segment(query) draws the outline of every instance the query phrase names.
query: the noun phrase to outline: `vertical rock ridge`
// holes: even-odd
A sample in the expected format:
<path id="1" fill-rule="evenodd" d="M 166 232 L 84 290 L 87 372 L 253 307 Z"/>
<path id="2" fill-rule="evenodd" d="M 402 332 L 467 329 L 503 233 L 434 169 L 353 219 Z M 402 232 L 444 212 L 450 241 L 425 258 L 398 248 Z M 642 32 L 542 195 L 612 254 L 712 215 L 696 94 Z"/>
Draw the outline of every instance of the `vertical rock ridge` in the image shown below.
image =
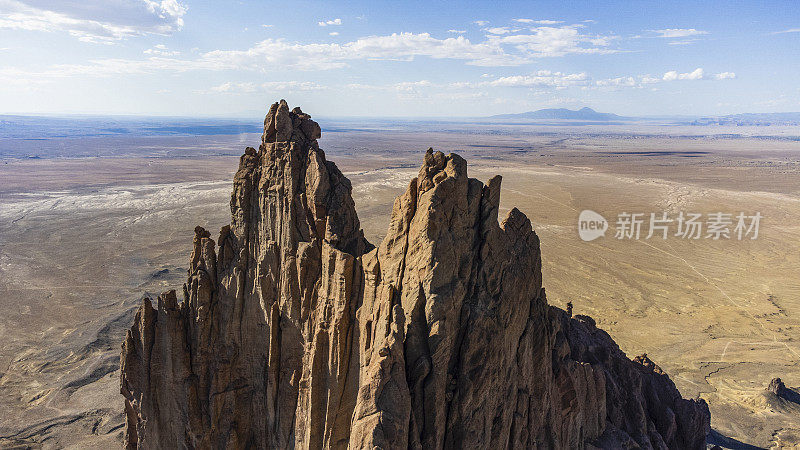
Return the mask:
<path id="1" fill-rule="evenodd" d="M 542 284 L 539 240 L 528 218 L 515 208 L 498 224 L 501 177 L 492 178 L 487 185 L 468 177 L 466 160 L 429 149 L 417 177 L 395 201 L 387 236 L 376 249 L 364 239 L 348 181 L 318 146 L 321 128 L 309 115 L 280 101 L 269 108 L 259 149 L 246 148 L 234 177 L 230 225 L 221 229 L 216 244 L 202 227 L 196 228 L 183 302 L 172 291 L 159 296 L 156 309 L 145 299 L 122 346 L 121 385 L 127 419 L 127 448 L 576 448 L 702 448 L 710 419 L 705 401 L 684 400 L 668 377 L 646 357 L 631 361 L 588 317 L 572 317 L 548 304 Z"/>

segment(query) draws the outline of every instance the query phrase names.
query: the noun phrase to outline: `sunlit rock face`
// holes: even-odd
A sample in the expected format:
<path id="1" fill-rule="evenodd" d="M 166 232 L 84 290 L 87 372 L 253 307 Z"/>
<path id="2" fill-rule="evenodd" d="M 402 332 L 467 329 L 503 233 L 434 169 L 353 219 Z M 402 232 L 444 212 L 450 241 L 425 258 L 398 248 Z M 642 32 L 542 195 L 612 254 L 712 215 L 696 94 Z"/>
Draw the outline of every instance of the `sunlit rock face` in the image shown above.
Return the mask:
<path id="1" fill-rule="evenodd" d="M 145 299 L 123 344 L 121 382 L 127 420 L 126 445 L 130 448 L 596 448 L 704 448 L 710 418 L 706 402 L 683 399 L 666 374 L 645 356 L 630 361 L 609 336 L 585 316 L 570 317 L 566 312 L 548 305 L 542 283 L 539 241 L 527 217 L 515 208 L 499 223 L 500 176 L 485 184 L 467 176 L 467 164 L 460 156 L 427 150 L 419 174 L 395 202 L 386 239 L 376 248 L 364 239 L 348 181 L 317 145 L 321 127 L 306 114 L 282 101 L 269 108 L 259 149 L 247 148 L 234 179 L 231 225 L 222 228 L 216 243 L 207 230 L 197 227 L 183 302 L 178 303 L 174 290 L 160 295 L 155 306 Z"/>

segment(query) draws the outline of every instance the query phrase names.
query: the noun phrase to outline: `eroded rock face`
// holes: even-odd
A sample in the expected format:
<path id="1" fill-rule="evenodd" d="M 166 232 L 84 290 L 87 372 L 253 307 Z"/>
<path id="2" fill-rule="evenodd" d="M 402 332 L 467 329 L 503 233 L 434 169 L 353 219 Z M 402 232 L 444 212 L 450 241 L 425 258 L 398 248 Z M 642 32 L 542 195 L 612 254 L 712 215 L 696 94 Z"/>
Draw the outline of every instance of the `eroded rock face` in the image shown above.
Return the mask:
<path id="1" fill-rule="evenodd" d="M 513 448 L 703 448 L 710 418 L 705 401 L 684 400 L 667 376 L 645 356 L 631 361 L 590 318 L 569 315 L 547 304 L 542 284 L 539 240 L 525 215 L 514 209 L 498 224 L 501 177 L 495 177 L 486 185 L 467 176 L 467 163 L 457 155 L 428 151 L 419 174 L 395 203 L 387 236 L 377 249 L 364 239 L 352 200 L 350 183 L 316 145 L 321 129 L 309 116 L 281 101 L 269 109 L 259 150 L 248 148 L 240 161 L 231 202 L 232 224 L 222 229 L 216 244 L 205 229 L 197 227 L 184 301 L 179 304 L 173 291 L 161 295 L 155 309 L 146 298 L 123 345 L 121 384 L 127 418 L 126 445 L 131 448 Z"/>

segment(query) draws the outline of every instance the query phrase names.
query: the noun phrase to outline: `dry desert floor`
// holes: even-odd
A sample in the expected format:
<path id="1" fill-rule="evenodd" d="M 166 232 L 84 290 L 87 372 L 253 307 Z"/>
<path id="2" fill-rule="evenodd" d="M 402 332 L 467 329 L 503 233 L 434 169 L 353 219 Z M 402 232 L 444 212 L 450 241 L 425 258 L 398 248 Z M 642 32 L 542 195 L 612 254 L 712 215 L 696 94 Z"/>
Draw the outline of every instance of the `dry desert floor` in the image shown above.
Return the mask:
<path id="1" fill-rule="evenodd" d="M 544 279 L 549 302 L 561 307 L 572 301 L 575 314 L 589 314 L 613 337 L 630 358 L 644 352 L 668 373 L 684 396 L 706 398 L 712 411 L 712 441 L 726 448 L 783 448 L 800 444 L 800 405 L 765 393 L 771 379 L 778 376 L 790 387 L 800 386 L 800 141 L 790 138 L 795 130 L 738 130 L 734 131 L 692 127 L 665 131 L 653 128 L 479 126 L 426 124 L 415 127 L 380 126 L 326 130 L 319 144 L 352 181 L 359 217 L 370 242 L 377 243 L 385 233 L 393 200 L 415 175 L 427 147 L 463 155 L 470 164 L 470 175 L 485 181 L 497 173 L 503 176 L 501 209 L 518 208 L 528 215 L 541 239 Z M 231 181 L 244 145 L 257 145 L 256 134 L 214 139 L 220 154 L 191 154 L 207 137 L 141 143 L 139 151 L 91 157 L 0 160 L 0 447 L 25 446 L 99 448 L 119 445 L 123 428 L 118 381 L 119 346 L 142 296 L 180 287 L 185 278 L 194 226 L 216 229 L 228 223 Z M 615 221 L 623 212 L 651 214 L 709 213 L 761 214 L 758 239 L 686 239 L 672 235 L 647 239 L 647 220 L 638 239 L 615 239 Z M 585 209 L 596 211 L 610 221 L 606 236 L 587 243 L 578 238 L 578 214 Z M 187 150 L 178 156 L 158 150 L 172 146 Z M 107 138 L 102 144 L 111 147 L 124 145 Z"/>

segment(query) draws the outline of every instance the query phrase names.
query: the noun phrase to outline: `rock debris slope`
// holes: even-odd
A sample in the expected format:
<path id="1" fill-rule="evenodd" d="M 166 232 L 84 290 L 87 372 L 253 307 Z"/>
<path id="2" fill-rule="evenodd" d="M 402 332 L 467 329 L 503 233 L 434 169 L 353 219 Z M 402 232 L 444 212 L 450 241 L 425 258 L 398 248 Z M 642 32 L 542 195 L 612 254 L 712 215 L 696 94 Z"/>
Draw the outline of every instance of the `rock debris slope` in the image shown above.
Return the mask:
<path id="1" fill-rule="evenodd" d="M 684 400 L 666 374 L 645 356 L 630 361 L 609 336 L 585 316 L 569 317 L 566 312 L 548 305 L 542 285 L 539 240 L 526 216 L 515 208 L 498 224 L 501 177 L 492 178 L 487 185 L 467 176 L 467 164 L 459 155 L 428 151 L 419 174 L 395 202 L 387 236 L 377 249 L 363 238 L 349 182 L 316 144 L 321 128 L 306 114 L 282 101 L 269 108 L 260 149 L 247 148 L 234 179 L 231 226 L 223 227 L 215 244 L 207 230 L 197 227 L 183 302 L 178 303 L 174 290 L 160 295 L 155 306 L 145 298 L 122 347 L 121 387 L 127 419 L 126 444 L 129 448 L 569 448 L 703 448 L 710 415 L 704 400 Z"/>

